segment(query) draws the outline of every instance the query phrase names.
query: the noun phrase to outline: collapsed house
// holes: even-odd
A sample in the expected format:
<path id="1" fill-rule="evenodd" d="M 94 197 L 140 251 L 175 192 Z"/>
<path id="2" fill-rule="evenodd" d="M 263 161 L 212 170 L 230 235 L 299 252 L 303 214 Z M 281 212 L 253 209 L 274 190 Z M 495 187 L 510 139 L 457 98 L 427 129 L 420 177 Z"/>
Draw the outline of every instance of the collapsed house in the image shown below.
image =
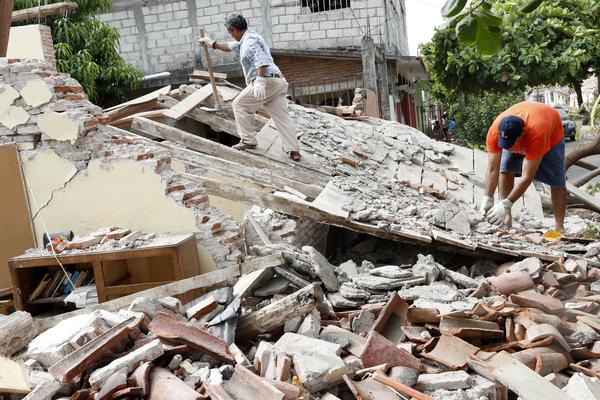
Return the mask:
<path id="1" fill-rule="evenodd" d="M 540 194 L 530 187 L 513 229 L 499 232 L 479 217 L 474 206 L 482 196 L 484 153 L 434 141 L 408 126 L 376 119 L 349 119 L 298 106 L 291 106 L 305 156 L 300 163 L 290 163 L 281 153 L 276 129 L 264 115 L 258 118 L 259 146 L 251 152 L 237 152 L 226 145 L 236 133 L 229 104 L 240 89 L 224 80 L 217 85 L 222 103 L 217 113 L 211 86 L 197 80 L 174 91 L 168 87 L 104 111 L 89 102 L 77 81 L 41 61 L 0 59 L 0 146 L 13 180 L 8 197 L 22 208 L 1 209 L 20 248 L 10 257 L 13 291 L 22 309 L 0 320 L 1 365 L 13 373 L 8 381 L 0 379 L 0 391 L 30 400 L 59 398 L 90 399 L 146 398 L 151 399 L 372 399 L 506 399 L 514 393 L 524 400 L 598 398 L 599 351 L 598 286 L 599 243 L 574 236 L 595 224 L 575 215 L 567 217 L 568 235 L 559 239 L 543 234 L 552 222 L 544 218 Z M 34 296 L 46 273 L 60 268 L 68 272 L 93 270 L 97 294 L 78 297 L 83 308 L 44 318 L 37 313 L 64 306 L 63 297 Z M 166 276 L 165 258 L 129 264 L 127 273 L 109 277 L 105 271 L 121 270 L 123 265 L 111 264 L 115 255 L 168 257 L 158 250 L 172 246 L 173 274 Z M 76 237 L 44 244 L 44 234 L 74 230 Z"/>

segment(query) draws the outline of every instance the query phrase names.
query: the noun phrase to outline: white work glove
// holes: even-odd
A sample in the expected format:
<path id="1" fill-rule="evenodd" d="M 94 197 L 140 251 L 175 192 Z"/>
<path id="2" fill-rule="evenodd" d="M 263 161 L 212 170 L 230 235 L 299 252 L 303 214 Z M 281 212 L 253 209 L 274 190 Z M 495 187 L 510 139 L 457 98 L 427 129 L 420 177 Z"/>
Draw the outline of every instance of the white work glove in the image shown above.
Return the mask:
<path id="1" fill-rule="evenodd" d="M 200 37 L 198 41 L 199 41 L 200 45 L 206 44 L 205 45 L 209 48 L 213 48 L 213 46 L 215 42 L 214 40 L 207 36 L 203 36 L 205 37 Z"/>
<path id="2" fill-rule="evenodd" d="M 482 200 L 481 206 L 480 209 L 480 215 L 485 216 L 489 210 L 493 207 L 494 203 L 494 201 L 493 197 L 488 196 L 484 196 Z"/>
<path id="3" fill-rule="evenodd" d="M 263 101 L 266 97 L 266 87 L 267 79 L 264 77 L 258 77 L 254 80 L 253 85 L 253 94 L 257 99 Z"/>
<path id="4" fill-rule="evenodd" d="M 486 215 L 489 222 L 495 225 L 499 225 L 503 223 L 505 219 L 513 204 L 509 199 L 505 199 L 495 205 Z"/>

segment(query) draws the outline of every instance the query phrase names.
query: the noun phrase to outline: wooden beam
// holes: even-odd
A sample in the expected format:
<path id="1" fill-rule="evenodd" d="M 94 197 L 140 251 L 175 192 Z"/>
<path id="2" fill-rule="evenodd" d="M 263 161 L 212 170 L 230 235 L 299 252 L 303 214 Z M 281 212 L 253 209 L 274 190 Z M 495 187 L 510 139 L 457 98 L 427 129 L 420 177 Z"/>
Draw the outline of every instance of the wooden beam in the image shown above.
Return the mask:
<path id="1" fill-rule="evenodd" d="M 190 118 L 207 125 L 215 131 L 227 133 L 239 138 L 239 135 L 237 131 L 236 124 L 232 121 L 221 117 L 215 113 L 206 111 L 198 107 L 194 107 L 184 115 Z M 157 105 L 164 108 L 170 108 L 174 107 L 180 102 L 169 96 L 161 95 L 158 99 Z"/>
<path id="2" fill-rule="evenodd" d="M 109 122 L 109 125 L 114 126 L 120 128 L 126 128 L 130 127 L 134 117 L 138 116 L 139 117 L 143 117 L 151 120 L 160 121 L 166 119 L 163 110 L 152 110 L 150 111 L 142 112 L 116 120 Z"/>
<path id="3" fill-rule="evenodd" d="M 35 7 L 14 11 L 12 13 L 12 22 L 18 22 L 32 20 L 42 17 L 52 16 L 62 14 L 74 10 L 78 8 L 78 4 L 73 2 L 61 2 Z"/>
<path id="4" fill-rule="evenodd" d="M 571 184 L 576 187 L 580 187 L 588 182 L 597 176 L 600 175 L 600 167 L 593 170 L 582 176 L 571 181 Z"/>
<path id="5" fill-rule="evenodd" d="M 11 23 L 13 4 L 13 0 L 0 0 L 0 57 L 6 57 L 10 33 Z"/>
<path id="6" fill-rule="evenodd" d="M 125 107 L 139 104 L 146 103 L 152 100 L 157 100 L 160 95 L 165 95 L 171 93 L 171 86 L 169 85 L 154 91 L 146 94 L 142 96 L 114 106 L 104 109 L 103 112 L 107 113 L 114 110 L 120 109 Z"/>
<path id="7" fill-rule="evenodd" d="M 590 170 L 590 171 L 594 170 L 599 167 L 593 164 L 582 160 L 579 160 L 572 164 L 582 168 Z"/>
<path id="8" fill-rule="evenodd" d="M 143 136 L 165 140 L 169 140 L 183 145 L 192 150 L 235 163 L 265 170 L 266 173 L 279 174 L 287 178 L 308 184 L 325 186 L 330 177 L 321 173 L 306 170 L 300 167 L 292 167 L 287 164 L 246 152 L 235 150 L 227 146 L 221 144 L 164 124 L 142 118 L 135 117 L 132 124 L 133 131 Z"/>
<path id="9" fill-rule="evenodd" d="M 176 120 L 180 119 L 189 111 L 207 99 L 213 94 L 213 90 L 211 86 L 207 85 L 197 90 L 189 96 L 165 112 L 165 115 Z"/>
<path id="10" fill-rule="evenodd" d="M 302 316 L 311 312 L 324 298 L 323 292 L 318 283 L 313 283 L 257 311 L 251 312 L 241 316 L 238 320 L 238 324 L 236 330 L 236 337 L 241 340 L 250 339 L 263 332 L 268 332 L 277 327 L 282 325 L 288 320 L 297 316 Z"/>
<path id="11" fill-rule="evenodd" d="M 61 321 L 74 316 L 91 312 L 98 309 L 114 312 L 123 308 L 127 308 L 135 298 L 140 297 L 157 298 L 180 295 L 196 289 L 207 289 L 218 285 L 227 283 L 241 274 L 238 266 L 214 271 L 204 274 L 191 277 L 122 297 L 99 304 L 56 316 L 43 319 L 38 319 L 34 320 L 34 325 L 38 333 L 48 329 L 57 324 Z"/>
<path id="12" fill-rule="evenodd" d="M 569 194 L 573 195 L 576 198 L 592 208 L 595 212 L 600 212 L 600 200 L 589 194 L 583 190 L 574 186 L 574 185 L 569 182 L 566 183 L 566 188 Z"/>

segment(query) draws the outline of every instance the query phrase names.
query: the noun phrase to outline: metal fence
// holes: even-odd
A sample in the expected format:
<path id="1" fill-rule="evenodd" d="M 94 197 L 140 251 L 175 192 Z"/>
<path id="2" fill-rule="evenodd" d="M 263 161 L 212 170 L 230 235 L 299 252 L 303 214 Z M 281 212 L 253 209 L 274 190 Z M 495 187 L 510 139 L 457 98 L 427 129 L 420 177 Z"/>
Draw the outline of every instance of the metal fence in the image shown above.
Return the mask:
<path id="1" fill-rule="evenodd" d="M 291 83 L 291 94 L 294 101 L 300 104 L 309 105 L 319 105 L 336 106 L 343 105 L 347 106 L 351 105 L 354 97 L 354 89 L 362 87 L 363 83 L 362 78 L 362 74 L 357 73 L 351 74 L 341 74 L 325 77 L 301 81 L 296 81 Z"/>

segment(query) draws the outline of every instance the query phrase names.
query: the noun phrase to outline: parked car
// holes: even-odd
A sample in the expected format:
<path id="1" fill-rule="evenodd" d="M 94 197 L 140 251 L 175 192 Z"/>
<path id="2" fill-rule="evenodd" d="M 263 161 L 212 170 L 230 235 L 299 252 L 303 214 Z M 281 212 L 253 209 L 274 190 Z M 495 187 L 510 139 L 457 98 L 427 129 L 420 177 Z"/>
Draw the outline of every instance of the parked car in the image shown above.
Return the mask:
<path id="1" fill-rule="evenodd" d="M 565 140 L 568 141 L 570 140 L 573 141 L 576 139 L 576 126 L 575 122 L 568 119 L 568 113 L 564 108 L 560 107 L 555 107 L 559 114 L 561 118 Z"/>

